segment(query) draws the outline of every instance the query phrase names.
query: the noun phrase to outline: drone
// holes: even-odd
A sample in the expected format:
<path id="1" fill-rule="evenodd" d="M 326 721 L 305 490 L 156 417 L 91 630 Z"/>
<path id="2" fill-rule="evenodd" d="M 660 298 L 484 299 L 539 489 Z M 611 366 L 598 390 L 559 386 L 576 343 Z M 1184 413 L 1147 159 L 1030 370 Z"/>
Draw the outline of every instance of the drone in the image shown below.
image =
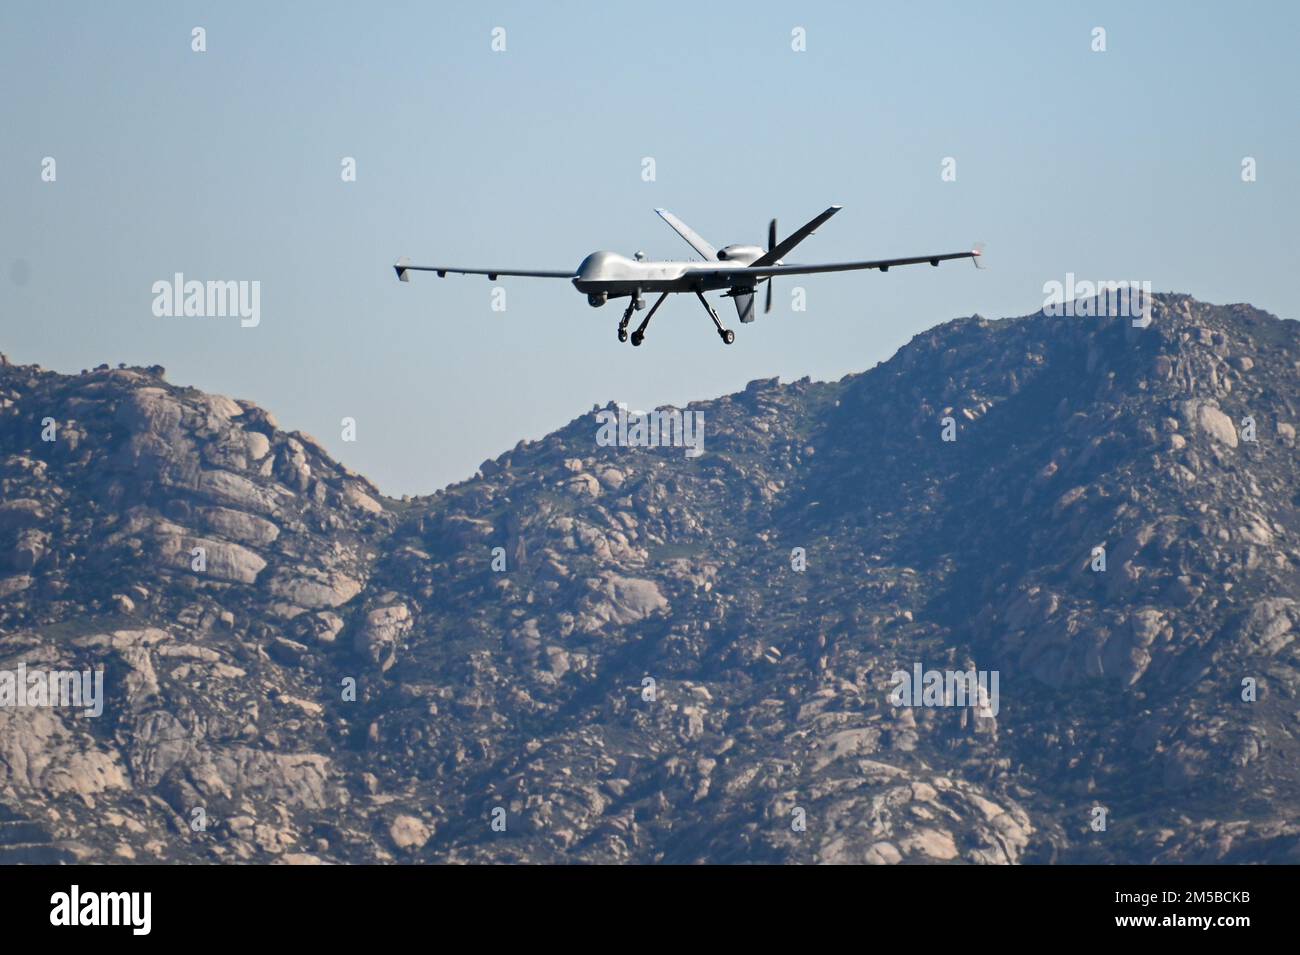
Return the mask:
<path id="1" fill-rule="evenodd" d="M 593 308 L 619 298 L 631 299 L 618 325 L 618 340 L 641 346 L 652 317 L 671 293 L 693 293 L 708 312 L 722 341 L 730 346 L 736 338 L 733 331 L 726 328 L 704 293 L 726 289 L 724 295 L 733 299 L 741 324 L 755 321 L 754 297 L 759 286 L 765 285 L 764 313 L 771 312 L 773 277 L 873 269 L 886 272 L 892 267 L 928 263 L 936 268 L 941 262 L 969 258 L 980 268 L 981 248 L 959 252 L 886 259 L 817 264 L 787 264 L 783 258 L 843 207 L 833 205 L 779 242 L 776 219 L 769 223 L 767 249 L 755 245 L 733 244 L 717 249 L 665 208 L 654 211 L 701 256 L 703 261 L 649 261 L 639 251 L 632 259 L 612 251 L 595 251 L 582 260 L 576 270 L 551 271 L 496 268 L 465 268 L 443 265 L 413 265 L 407 257 L 400 258 L 394 267 L 399 281 L 408 282 L 412 271 L 436 272 L 440 278 L 450 273 L 484 275 L 494 282 L 499 276 L 568 279 Z M 659 295 L 647 315 L 629 335 L 628 326 L 634 313 L 646 309 L 645 295 Z"/>

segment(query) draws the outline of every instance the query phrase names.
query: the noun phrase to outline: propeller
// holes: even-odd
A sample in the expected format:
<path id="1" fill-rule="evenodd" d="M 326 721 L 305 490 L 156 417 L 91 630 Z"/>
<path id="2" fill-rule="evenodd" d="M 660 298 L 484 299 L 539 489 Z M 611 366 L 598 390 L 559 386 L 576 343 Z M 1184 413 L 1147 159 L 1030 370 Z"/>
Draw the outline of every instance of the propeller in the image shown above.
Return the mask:
<path id="1" fill-rule="evenodd" d="M 777 243 L 777 221 L 774 217 L 769 223 L 768 236 L 768 252 L 772 251 L 775 247 Z M 769 277 L 766 289 L 765 306 L 765 313 L 770 313 L 772 308 L 772 278 Z"/>

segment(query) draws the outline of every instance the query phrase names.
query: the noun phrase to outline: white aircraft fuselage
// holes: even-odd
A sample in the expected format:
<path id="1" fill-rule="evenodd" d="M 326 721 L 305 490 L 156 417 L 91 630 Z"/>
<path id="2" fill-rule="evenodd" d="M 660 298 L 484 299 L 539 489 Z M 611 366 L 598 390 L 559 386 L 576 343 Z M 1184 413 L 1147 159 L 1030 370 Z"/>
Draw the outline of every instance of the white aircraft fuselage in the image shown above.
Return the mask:
<path id="1" fill-rule="evenodd" d="M 658 261 L 630 258 L 612 251 L 598 251 L 590 254 L 580 264 L 572 281 L 576 289 L 586 295 L 593 306 L 603 304 L 608 299 L 643 293 L 710 291 L 734 287 L 737 283 L 735 276 L 717 275 L 718 262 L 664 260 Z M 720 249 L 721 260 L 731 265 L 745 266 L 759 258 L 764 252 L 759 246 L 737 246 Z M 764 276 L 755 276 L 750 287 L 768 279 Z"/>

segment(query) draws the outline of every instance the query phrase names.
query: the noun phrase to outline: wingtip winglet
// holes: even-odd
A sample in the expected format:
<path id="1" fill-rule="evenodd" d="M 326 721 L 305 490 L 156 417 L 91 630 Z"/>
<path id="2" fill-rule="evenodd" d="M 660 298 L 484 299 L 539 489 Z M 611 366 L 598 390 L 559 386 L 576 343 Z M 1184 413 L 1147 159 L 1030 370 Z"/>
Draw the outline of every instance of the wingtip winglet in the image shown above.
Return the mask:
<path id="1" fill-rule="evenodd" d="M 403 256 L 398 259 L 394 266 L 397 277 L 399 281 L 409 283 L 410 279 L 408 268 L 410 264 L 410 258 Z"/>

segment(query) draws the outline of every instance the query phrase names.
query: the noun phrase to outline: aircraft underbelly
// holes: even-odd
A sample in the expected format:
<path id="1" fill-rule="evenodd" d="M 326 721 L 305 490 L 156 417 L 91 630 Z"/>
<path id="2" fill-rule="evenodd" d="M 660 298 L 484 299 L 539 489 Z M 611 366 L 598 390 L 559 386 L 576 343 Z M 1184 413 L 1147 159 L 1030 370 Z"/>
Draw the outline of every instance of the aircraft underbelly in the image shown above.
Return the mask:
<path id="1" fill-rule="evenodd" d="M 630 294 L 636 291 L 646 294 L 669 292 L 691 292 L 697 290 L 710 291 L 729 287 L 730 283 L 724 280 L 707 280 L 694 278 L 689 275 L 668 279 L 645 279 L 637 280 L 627 279 L 586 281 L 574 280 L 575 287 L 585 294 L 604 292 L 612 296 Z"/>

